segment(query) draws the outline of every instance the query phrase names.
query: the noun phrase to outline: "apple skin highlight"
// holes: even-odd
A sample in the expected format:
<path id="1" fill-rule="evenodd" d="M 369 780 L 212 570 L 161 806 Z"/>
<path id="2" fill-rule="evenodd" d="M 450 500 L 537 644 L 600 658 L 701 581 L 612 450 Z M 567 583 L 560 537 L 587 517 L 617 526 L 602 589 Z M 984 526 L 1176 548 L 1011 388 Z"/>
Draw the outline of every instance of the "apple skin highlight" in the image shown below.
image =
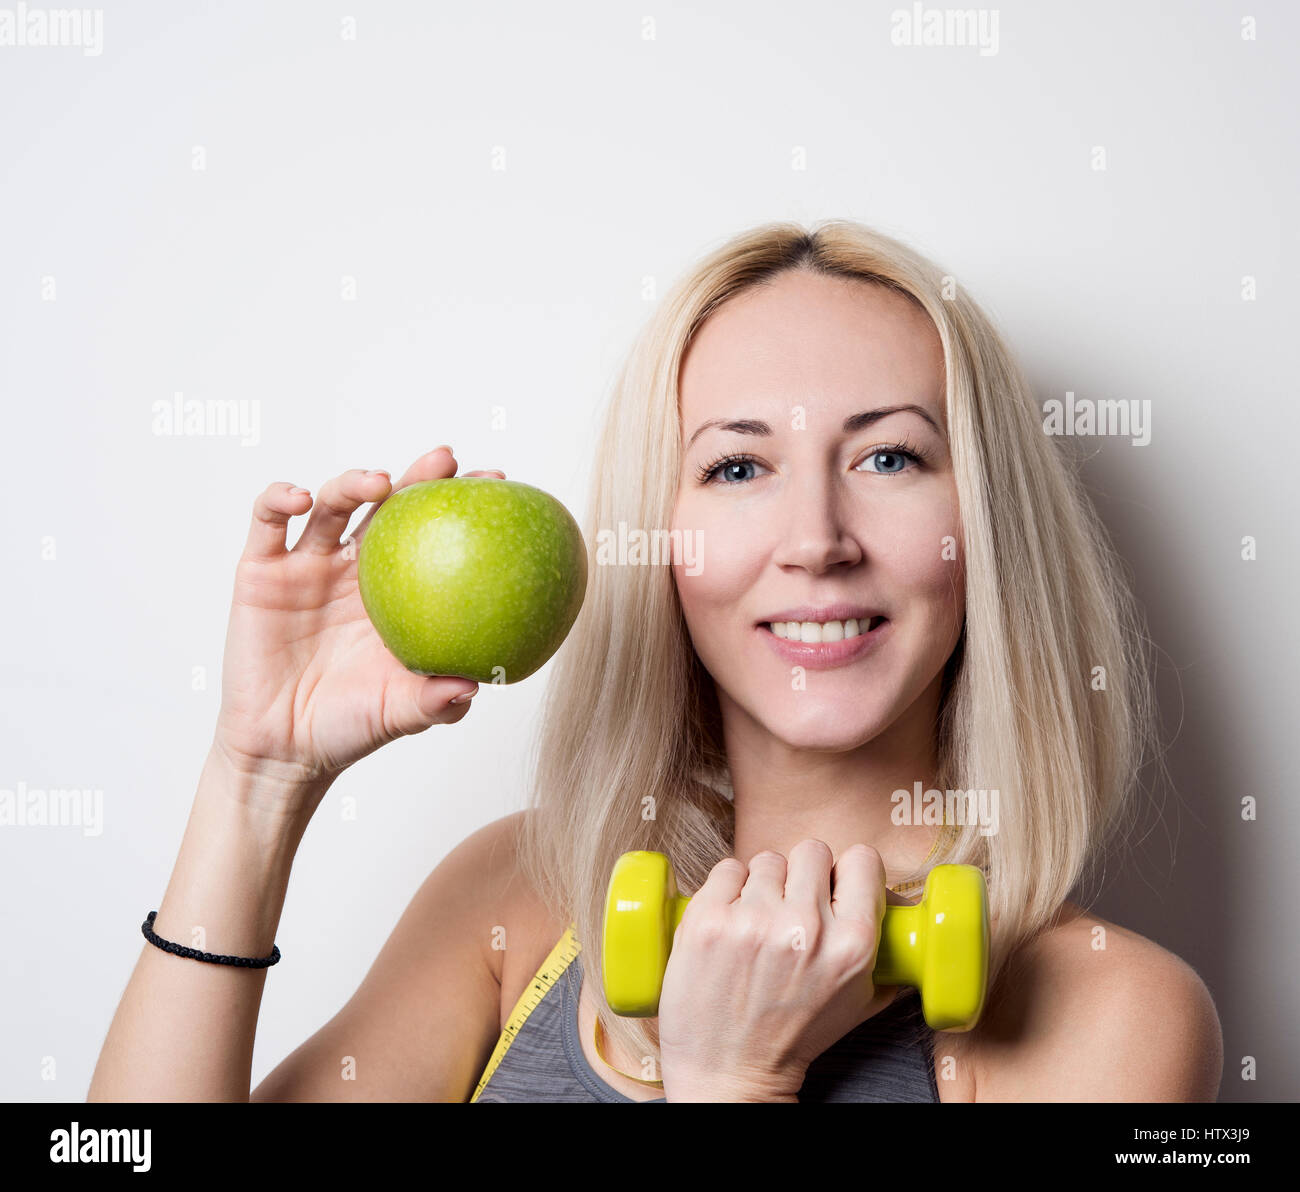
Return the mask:
<path id="1" fill-rule="evenodd" d="M 385 646 L 408 669 L 420 674 L 462 677 L 484 683 L 513 684 L 536 672 L 555 653 L 574 624 L 586 594 L 587 551 L 579 526 L 562 503 L 538 488 L 515 481 L 483 477 L 456 477 L 416 483 L 397 491 L 379 506 L 363 536 L 358 559 L 358 586 L 365 610 Z"/>

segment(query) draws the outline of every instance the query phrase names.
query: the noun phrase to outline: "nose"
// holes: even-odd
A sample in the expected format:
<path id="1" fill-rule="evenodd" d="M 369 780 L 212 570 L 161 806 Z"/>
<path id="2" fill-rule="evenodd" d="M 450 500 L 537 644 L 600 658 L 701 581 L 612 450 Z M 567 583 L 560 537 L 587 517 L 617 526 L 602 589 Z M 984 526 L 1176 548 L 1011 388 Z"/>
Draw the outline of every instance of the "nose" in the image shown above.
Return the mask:
<path id="1" fill-rule="evenodd" d="M 833 476 L 806 472 L 802 477 L 792 479 L 783 497 L 779 515 L 780 541 L 774 556 L 779 565 L 802 568 L 814 574 L 821 574 L 837 564 L 856 564 L 863 556 L 863 552 L 846 519 L 845 495 Z"/>

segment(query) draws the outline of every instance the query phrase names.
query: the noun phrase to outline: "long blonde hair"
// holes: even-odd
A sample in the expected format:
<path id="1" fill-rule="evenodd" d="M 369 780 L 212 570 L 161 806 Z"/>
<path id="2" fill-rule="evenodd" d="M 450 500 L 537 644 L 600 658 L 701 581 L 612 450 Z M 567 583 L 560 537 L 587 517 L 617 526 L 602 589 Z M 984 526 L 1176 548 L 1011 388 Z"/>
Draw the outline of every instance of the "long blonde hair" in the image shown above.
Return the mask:
<path id="1" fill-rule="evenodd" d="M 989 1004 L 1017 948 L 1048 925 L 1131 811 L 1139 767 L 1155 734 L 1147 635 L 1122 569 L 1060 439 L 1047 436 L 1031 389 L 990 320 L 944 271 L 905 244 L 852 221 L 834 219 L 809 229 L 779 221 L 743 232 L 700 261 L 667 294 L 637 339 L 615 384 L 601 432 L 584 526 L 591 575 L 585 606 L 554 664 L 534 745 L 533 785 L 519 840 L 520 869 L 557 919 L 575 922 L 585 971 L 599 990 L 604 902 L 612 865 L 623 851 L 649 848 L 669 855 L 684 893 L 694 892 L 732 847 L 734 820 L 716 693 L 690 641 L 670 566 L 596 566 L 595 547 L 599 530 L 669 528 L 681 473 L 678 368 L 693 335 L 721 302 L 791 268 L 889 286 L 922 306 L 939 332 L 945 361 L 947 428 L 960 508 L 966 576 L 966 620 L 962 638 L 948 663 L 939 723 L 939 789 L 1000 791 L 1000 831 L 982 836 L 974 822 L 946 832 L 929 863 L 958 862 L 987 866 L 993 924 Z M 656 1021 L 615 1016 L 599 996 L 600 1025 L 631 1054 L 658 1062 Z"/>

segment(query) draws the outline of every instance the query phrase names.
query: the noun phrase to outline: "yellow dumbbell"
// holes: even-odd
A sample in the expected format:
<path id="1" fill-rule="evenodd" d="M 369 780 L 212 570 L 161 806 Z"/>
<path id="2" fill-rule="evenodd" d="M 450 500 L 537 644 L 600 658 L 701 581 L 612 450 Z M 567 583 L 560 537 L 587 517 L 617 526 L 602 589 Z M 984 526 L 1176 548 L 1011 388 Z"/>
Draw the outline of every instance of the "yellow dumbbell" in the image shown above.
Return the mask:
<path id="1" fill-rule="evenodd" d="M 936 865 L 928 875 L 918 905 L 886 905 L 872 978 L 876 986 L 908 985 L 920 990 L 925 1021 L 935 1030 L 967 1031 L 977 1024 L 985 1001 L 990 933 L 987 894 L 983 873 L 973 865 Z M 649 1017 L 657 1015 L 663 978 L 676 930 L 689 899 L 678 893 L 672 866 L 664 854 L 647 850 L 624 853 L 614 867 L 608 890 L 603 935 L 603 984 L 607 1003 L 620 1016 Z"/>

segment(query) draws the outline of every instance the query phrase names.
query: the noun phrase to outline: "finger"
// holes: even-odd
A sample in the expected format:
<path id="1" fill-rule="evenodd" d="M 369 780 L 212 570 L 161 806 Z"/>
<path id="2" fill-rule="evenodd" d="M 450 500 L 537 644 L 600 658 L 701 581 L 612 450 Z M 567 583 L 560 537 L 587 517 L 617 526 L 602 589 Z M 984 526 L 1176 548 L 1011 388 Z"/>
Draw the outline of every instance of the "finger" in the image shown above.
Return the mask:
<path id="1" fill-rule="evenodd" d="M 271 485 L 256 498 L 244 552 L 248 558 L 271 559 L 286 552 L 287 523 L 292 516 L 303 514 L 311 507 L 311 496 L 308 490 L 282 482 L 278 482 Z"/>
<path id="2" fill-rule="evenodd" d="M 884 890 L 885 878 L 884 865 L 877 850 L 867 845 L 855 844 L 845 851 L 836 862 L 832 874 L 831 914 L 838 919 L 852 919 L 879 927 L 883 918 L 885 902 Z"/>
<path id="3" fill-rule="evenodd" d="M 788 901 L 818 908 L 825 920 L 830 918 L 831 875 L 834 859 L 829 845 L 815 838 L 798 842 L 790 851 L 783 897 Z"/>
<path id="4" fill-rule="evenodd" d="M 421 732 L 436 723 L 454 723 L 466 716 L 472 699 L 455 705 L 449 701 L 467 692 L 476 693 L 480 687 L 477 682 L 458 677 L 418 675 L 412 672 L 405 672 L 394 681 L 395 690 L 392 698 L 386 701 L 387 726 L 393 734 L 403 736 Z"/>
<path id="5" fill-rule="evenodd" d="M 784 896 L 784 888 L 787 871 L 787 861 L 783 855 L 771 850 L 764 850 L 754 855 L 749 862 L 749 872 L 740 896 L 742 903 L 755 902 L 781 901 Z"/>
<path id="6" fill-rule="evenodd" d="M 418 458 L 407 470 L 392 488 L 392 494 L 415 483 L 428 480 L 443 479 L 455 475 L 457 464 L 450 447 L 442 446 Z M 355 540 L 359 540 L 364 533 L 379 506 L 377 504 L 368 510 L 351 536 Z"/>
<path id="7" fill-rule="evenodd" d="M 730 904 L 738 898 L 748 875 L 748 870 L 744 863 L 732 856 L 720 860 L 714 865 L 704 883 L 691 899 L 691 906 L 700 903 L 716 903 L 722 905 Z"/>
<path id="8" fill-rule="evenodd" d="M 462 476 L 495 476 L 502 479 L 506 479 L 504 471 L 496 469 L 489 469 L 487 470 L 478 470 L 462 473 Z"/>
<path id="9" fill-rule="evenodd" d="M 387 473 L 380 470 L 368 471 L 353 469 L 327 481 L 322 488 L 306 525 L 294 549 L 305 553 L 320 554 L 332 554 L 340 548 L 340 540 L 353 514 L 363 503 L 381 500 L 390 493 L 391 481 Z"/>
<path id="10" fill-rule="evenodd" d="M 441 446 L 425 454 L 413 462 L 394 487 L 395 492 L 409 485 L 428 480 L 445 478 L 455 474 L 457 464 L 452 449 L 448 446 Z"/>

